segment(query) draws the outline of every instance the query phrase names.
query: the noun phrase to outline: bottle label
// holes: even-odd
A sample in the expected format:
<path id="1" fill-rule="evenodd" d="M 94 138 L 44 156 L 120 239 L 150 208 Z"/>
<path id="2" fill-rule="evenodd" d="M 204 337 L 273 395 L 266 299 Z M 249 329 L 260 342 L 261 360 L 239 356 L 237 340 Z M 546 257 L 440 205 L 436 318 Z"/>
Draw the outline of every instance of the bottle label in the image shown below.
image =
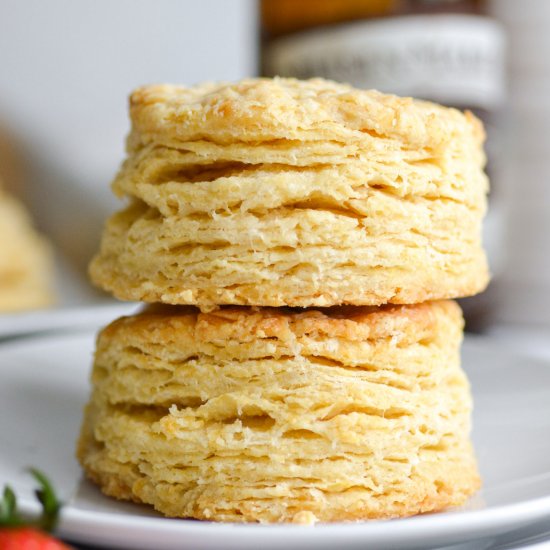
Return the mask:
<path id="1" fill-rule="evenodd" d="M 374 88 L 381 91 L 430 99 L 452 105 L 493 109 L 504 100 L 504 56 L 505 40 L 503 28 L 495 21 L 482 16 L 455 14 L 392 17 L 348 23 L 331 28 L 304 32 L 272 41 L 266 48 L 264 60 L 266 72 L 271 75 L 292 76 L 299 78 L 323 77 L 352 84 L 362 88 Z"/>

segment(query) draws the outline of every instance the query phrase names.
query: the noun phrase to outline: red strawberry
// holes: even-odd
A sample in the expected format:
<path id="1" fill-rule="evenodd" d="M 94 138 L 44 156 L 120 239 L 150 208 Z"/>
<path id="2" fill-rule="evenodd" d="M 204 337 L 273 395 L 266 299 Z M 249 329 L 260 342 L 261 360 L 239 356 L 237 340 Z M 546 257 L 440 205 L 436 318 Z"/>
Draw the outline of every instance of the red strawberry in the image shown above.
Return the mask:
<path id="1" fill-rule="evenodd" d="M 61 505 L 48 479 L 38 470 L 30 469 L 32 474 L 38 482 L 40 486 L 35 493 L 43 508 L 40 518 L 33 522 L 25 522 L 17 511 L 17 504 L 16 497 L 12 489 L 8 485 L 4 489 L 3 497 L 0 501 L 0 550 L 69 550 L 69 547 L 44 532 L 53 530 L 56 525 Z"/>
<path id="2" fill-rule="evenodd" d="M 48 534 L 30 527 L 10 527 L 8 528 L 0 528 L 0 550 L 68 550 L 70 548 Z"/>

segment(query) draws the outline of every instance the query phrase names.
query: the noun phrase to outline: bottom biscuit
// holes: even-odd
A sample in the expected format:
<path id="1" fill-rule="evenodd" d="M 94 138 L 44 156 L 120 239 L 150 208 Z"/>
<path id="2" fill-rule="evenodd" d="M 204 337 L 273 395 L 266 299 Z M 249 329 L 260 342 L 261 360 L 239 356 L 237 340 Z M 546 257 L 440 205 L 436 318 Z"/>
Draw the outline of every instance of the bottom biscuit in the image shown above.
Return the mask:
<path id="1" fill-rule="evenodd" d="M 110 496 L 151 504 L 164 515 L 224 521 L 296 522 L 333 521 L 402 517 L 462 504 L 480 485 L 469 436 L 471 404 L 468 382 L 458 363 L 463 321 L 458 306 L 451 301 L 377 308 L 335 308 L 322 311 L 249 308 L 228 308 L 205 314 L 191 308 L 161 308 L 118 320 L 102 331 L 98 339 L 92 379 L 94 387 L 78 447 L 78 457 L 88 476 Z"/>

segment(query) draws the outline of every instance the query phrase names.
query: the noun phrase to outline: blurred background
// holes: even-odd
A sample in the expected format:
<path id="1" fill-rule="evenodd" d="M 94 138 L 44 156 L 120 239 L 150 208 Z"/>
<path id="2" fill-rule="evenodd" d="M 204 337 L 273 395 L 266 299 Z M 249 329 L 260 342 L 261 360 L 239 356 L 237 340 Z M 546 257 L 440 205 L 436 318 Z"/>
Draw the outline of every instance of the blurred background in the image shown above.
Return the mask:
<path id="1" fill-rule="evenodd" d="M 194 83 L 207 80 L 234 80 L 253 75 L 322 76 L 364 87 L 424 98 L 476 112 L 484 121 L 488 132 L 488 169 L 492 185 L 485 235 L 494 279 L 487 293 L 464 303 L 470 329 L 479 331 L 506 324 L 550 328 L 550 187 L 545 182 L 550 169 L 550 27 L 550 2 L 543 0 L 204 0 L 197 2 L 190 0 L 0 0 L 0 311 L 44 306 L 67 307 L 109 300 L 87 283 L 86 265 L 97 248 L 104 219 L 119 206 L 108 186 L 124 155 L 124 139 L 128 130 L 127 95 L 137 85 L 155 82 Z M 14 280 L 20 285 L 19 292 L 28 296 L 31 289 L 43 298 L 16 307 Z M 48 262 L 54 265 L 55 300 L 48 299 Z M 4 227 L 11 219 L 21 240 Z M 31 223 L 44 238 L 33 234 Z"/>

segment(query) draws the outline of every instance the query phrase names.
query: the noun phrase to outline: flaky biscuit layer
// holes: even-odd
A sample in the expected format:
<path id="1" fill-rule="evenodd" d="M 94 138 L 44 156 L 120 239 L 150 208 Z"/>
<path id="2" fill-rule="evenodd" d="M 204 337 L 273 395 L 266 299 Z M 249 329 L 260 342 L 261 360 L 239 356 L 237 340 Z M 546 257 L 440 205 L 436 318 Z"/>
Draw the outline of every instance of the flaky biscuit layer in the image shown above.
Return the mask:
<path id="1" fill-rule="evenodd" d="M 458 350 L 462 333 L 462 319 L 458 307 L 450 301 L 412 306 L 390 306 L 383 308 L 333 308 L 324 312 L 240 308 L 222 309 L 206 314 L 191 308 L 162 308 L 115 321 L 99 335 L 93 374 L 94 391 L 87 411 L 77 454 L 88 475 L 110 496 L 149 503 L 166 515 L 228 521 L 301 521 L 307 517 L 325 521 L 397 517 L 435 510 L 462 503 L 480 484 L 469 439 L 471 401 L 467 381 L 459 366 Z"/>
<path id="2" fill-rule="evenodd" d="M 133 127 L 129 140 L 129 156 L 112 185 L 117 195 L 130 197 L 133 204 L 107 221 L 100 250 L 89 270 L 95 283 L 122 299 L 198 305 L 206 309 L 220 304 L 282 306 L 380 305 L 386 303 L 411 303 L 476 294 L 487 285 L 488 271 L 480 237 L 488 182 L 483 172 L 482 129 L 475 117 L 432 104 L 352 88 L 320 80 L 301 82 L 290 79 L 257 80 L 230 85 L 209 85 L 189 89 L 173 86 L 156 86 L 140 89 L 132 96 L 131 109 Z"/>
<path id="3" fill-rule="evenodd" d="M 179 147 L 181 143 L 203 140 L 223 144 L 238 142 L 260 143 L 277 141 L 331 141 L 349 143 L 375 142 L 379 136 L 406 143 L 414 149 L 428 147 L 432 149 L 445 148 L 451 140 L 458 138 L 474 139 L 479 142 L 483 139 L 483 130 L 479 121 L 471 114 L 464 115 L 456 110 L 443 107 L 429 102 L 394 96 L 371 90 L 360 90 L 347 85 L 321 79 L 314 79 L 302 81 L 290 78 L 244 80 L 237 83 L 208 83 L 192 87 L 166 84 L 147 86 L 137 89 L 130 98 L 130 110 L 133 126 L 129 141 L 130 148 L 150 143 Z"/>

